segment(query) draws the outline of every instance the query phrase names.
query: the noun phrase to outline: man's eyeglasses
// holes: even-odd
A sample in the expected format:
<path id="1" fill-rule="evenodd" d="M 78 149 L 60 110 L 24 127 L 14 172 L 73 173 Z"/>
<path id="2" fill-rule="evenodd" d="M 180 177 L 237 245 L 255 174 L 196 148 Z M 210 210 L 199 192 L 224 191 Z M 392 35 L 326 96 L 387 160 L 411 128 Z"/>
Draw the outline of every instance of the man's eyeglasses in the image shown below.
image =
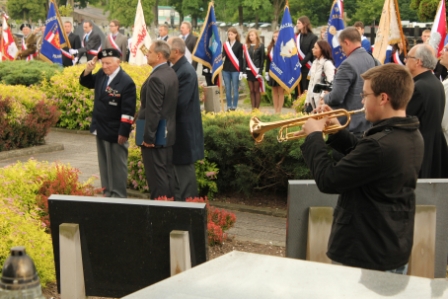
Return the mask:
<path id="1" fill-rule="evenodd" d="M 414 56 L 407 55 L 406 57 L 405 55 L 405 59 L 418 59 L 416 60 L 420 59 Z"/>
<path id="2" fill-rule="evenodd" d="M 375 94 L 373 92 L 371 93 L 366 93 L 362 92 L 360 93 L 361 99 L 363 99 L 368 96 L 371 95 Z"/>

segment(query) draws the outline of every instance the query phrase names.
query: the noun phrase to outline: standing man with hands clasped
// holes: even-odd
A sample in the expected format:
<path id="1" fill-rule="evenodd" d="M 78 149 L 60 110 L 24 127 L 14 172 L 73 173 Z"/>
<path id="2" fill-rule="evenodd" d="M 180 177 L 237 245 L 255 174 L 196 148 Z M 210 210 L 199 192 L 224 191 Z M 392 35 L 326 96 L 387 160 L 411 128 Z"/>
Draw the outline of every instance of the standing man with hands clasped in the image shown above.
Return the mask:
<path id="1" fill-rule="evenodd" d="M 406 107 L 413 93 L 414 85 L 411 73 L 402 66 L 395 64 L 386 64 L 368 70 L 361 75 L 364 80 L 361 96 L 365 111 L 365 118 L 374 125 L 364 133 L 363 139 L 358 139 L 346 129 L 329 136 L 327 144 L 345 156 L 336 163 L 330 158 L 326 144 L 322 137 L 322 132 L 327 124 L 339 124 L 336 118 L 309 119 L 302 128 L 307 136 L 304 143 L 301 147 L 304 159 L 309 167 L 318 187 L 321 192 L 340 195 L 334 213 L 327 255 L 335 263 L 349 266 L 403 274 L 407 273 L 408 262 L 413 244 L 413 238 L 415 207 L 415 193 L 416 183 L 423 159 L 424 144 L 422 136 L 419 131 L 419 122 L 416 116 L 406 116 Z M 332 111 L 325 105 L 323 110 Z"/>
<path id="2" fill-rule="evenodd" d="M 147 182 L 150 190 L 151 199 L 156 199 L 163 196 L 170 198 L 174 196 L 174 190 L 176 186 L 173 164 L 173 146 L 176 140 L 176 109 L 178 98 L 178 79 L 175 72 L 167 63 L 171 51 L 169 45 L 163 41 L 159 40 L 152 43 L 146 54 L 148 65 L 152 66 L 153 70 L 148 78 L 142 86 L 140 98 L 141 100 L 141 106 L 138 115 L 138 119 L 144 119 L 145 123 L 143 133 L 143 143 L 140 144 Z M 163 135 L 163 142 L 157 143 L 157 137 Z"/>
<path id="3" fill-rule="evenodd" d="M 105 49 L 90 61 L 86 64 L 86 68 L 80 76 L 80 84 L 85 87 L 95 90 L 94 105 L 90 132 L 96 136 L 98 159 L 102 186 L 106 197 L 127 197 L 126 188 L 127 180 L 128 139 L 134 117 L 136 106 L 136 87 L 132 79 L 120 67 L 120 53 L 114 49 Z M 101 59 L 102 67 L 97 73 L 91 74 L 96 65 L 97 59 Z"/>

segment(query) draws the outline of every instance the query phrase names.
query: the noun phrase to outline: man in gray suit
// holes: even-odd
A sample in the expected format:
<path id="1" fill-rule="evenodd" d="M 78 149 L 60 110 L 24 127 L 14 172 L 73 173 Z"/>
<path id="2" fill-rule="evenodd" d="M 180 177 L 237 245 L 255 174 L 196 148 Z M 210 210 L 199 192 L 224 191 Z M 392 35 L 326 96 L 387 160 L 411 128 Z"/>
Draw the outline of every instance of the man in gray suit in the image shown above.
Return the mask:
<path id="1" fill-rule="evenodd" d="M 145 119 L 145 124 L 143 138 L 143 143 L 141 148 L 143 161 L 145 169 L 147 182 L 149 187 L 152 199 L 164 196 L 170 198 L 174 196 L 175 181 L 173 165 L 173 147 L 176 137 L 176 109 L 178 98 L 178 79 L 174 70 L 167 64 L 170 54 L 170 48 L 166 42 L 162 41 L 155 41 L 150 47 L 146 55 L 148 64 L 153 67 L 151 74 L 144 83 L 141 90 L 141 107 L 138 115 L 138 119 Z M 156 136 L 161 134 L 157 130 L 164 130 L 165 143 L 163 145 L 156 143 Z M 166 123 L 164 128 L 159 127 L 159 123 Z"/>
<path id="2" fill-rule="evenodd" d="M 119 51 L 121 55 L 120 59 L 121 59 L 122 63 L 126 61 L 126 58 L 128 42 L 127 38 L 122 34 L 119 32 L 119 28 L 120 24 L 118 20 L 111 20 L 109 26 L 110 30 L 110 34 L 107 35 L 105 40 L 104 43 L 104 48 L 113 48 Z"/>
<path id="3" fill-rule="evenodd" d="M 364 81 L 360 75 L 376 65 L 373 58 L 361 45 L 361 36 L 355 27 L 348 27 L 339 34 L 339 42 L 343 51 L 347 57 L 340 65 L 334 78 L 332 91 L 324 96 L 324 102 L 334 109 L 341 108 L 348 110 L 357 110 L 363 107 L 361 95 L 363 88 Z M 370 123 L 365 119 L 364 114 L 354 114 L 348 128 L 350 132 L 359 137 L 362 136 L 363 132 L 370 127 Z M 344 124 L 346 120 L 341 119 L 341 123 Z"/>
<path id="4" fill-rule="evenodd" d="M 197 67 L 197 62 L 195 61 L 191 61 L 191 57 L 190 60 L 189 58 L 193 52 L 197 42 L 198 38 L 190 31 L 192 31 L 192 27 L 191 23 L 187 21 L 183 21 L 180 27 L 181 34 L 180 36 L 184 41 L 186 45 L 187 49 L 186 56 L 187 57 L 193 66 L 196 71 Z"/>
<path id="5" fill-rule="evenodd" d="M 169 59 L 178 78 L 179 82 L 178 102 L 176 112 L 176 141 L 173 147 L 173 162 L 176 176 L 177 186 L 175 193 L 175 200 L 184 201 L 186 198 L 198 196 L 198 189 L 194 163 L 199 160 L 204 158 L 204 140 L 199 96 L 198 81 L 196 73 L 193 67 L 184 56 L 186 49 L 184 41 L 179 37 L 169 38 L 168 43 L 171 47 L 171 54 Z"/>

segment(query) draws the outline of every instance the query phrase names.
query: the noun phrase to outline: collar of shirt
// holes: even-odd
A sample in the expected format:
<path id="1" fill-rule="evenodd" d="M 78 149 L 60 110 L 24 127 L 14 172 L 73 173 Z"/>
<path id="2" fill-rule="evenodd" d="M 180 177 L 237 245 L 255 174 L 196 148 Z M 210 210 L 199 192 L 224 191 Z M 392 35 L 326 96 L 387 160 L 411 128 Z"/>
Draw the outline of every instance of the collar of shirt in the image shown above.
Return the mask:
<path id="1" fill-rule="evenodd" d="M 122 67 L 118 67 L 109 77 L 107 85 L 109 85 L 116 76 L 120 70 L 121 68 Z"/>
<path id="2" fill-rule="evenodd" d="M 92 30 L 84 35 L 86 36 L 84 37 L 87 37 L 91 34 L 93 30 Z"/>
<path id="3" fill-rule="evenodd" d="M 184 40 L 186 40 L 188 38 L 189 34 L 187 34 L 183 36 Z"/>
<path id="4" fill-rule="evenodd" d="M 161 63 L 157 65 L 154 67 L 153 68 L 152 72 L 162 65 L 165 64 L 167 64 L 167 62 L 162 62 L 164 63 Z"/>

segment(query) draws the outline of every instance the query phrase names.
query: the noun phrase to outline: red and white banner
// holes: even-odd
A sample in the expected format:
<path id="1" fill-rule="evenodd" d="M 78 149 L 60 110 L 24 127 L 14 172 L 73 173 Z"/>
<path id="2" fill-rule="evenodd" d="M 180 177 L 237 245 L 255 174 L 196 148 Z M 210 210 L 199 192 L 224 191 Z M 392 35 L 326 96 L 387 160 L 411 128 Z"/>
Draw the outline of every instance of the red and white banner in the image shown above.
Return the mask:
<path id="1" fill-rule="evenodd" d="M 257 71 L 256 69 L 257 69 L 252 60 L 250 56 L 246 45 L 244 43 L 243 48 L 245 57 L 247 64 L 255 78 L 258 80 L 259 84 L 259 90 L 261 93 L 265 93 L 265 88 L 264 81 L 262 77 Z"/>
<path id="2" fill-rule="evenodd" d="M 437 57 L 444 46 L 444 42 L 446 35 L 446 17 L 445 0 L 441 0 L 438 7 L 432 28 L 429 43 L 436 51 Z"/>
<path id="3" fill-rule="evenodd" d="M 8 26 L 7 21 L 6 23 L 7 17 L 8 16 L 4 15 L 2 17 L 2 29 L 3 27 L 1 42 L 0 47 L 1 57 L 0 61 L 7 60 L 15 60 L 16 57 L 18 52 L 18 48 L 16 44 L 15 43 L 11 30 Z"/>
<path id="4" fill-rule="evenodd" d="M 235 68 L 238 72 L 240 71 L 239 62 L 239 61 L 233 51 L 231 46 L 229 42 L 227 41 L 224 45 L 224 49 L 226 52 L 227 57 L 229 58 Z"/>
<path id="5" fill-rule="evenodd" d="M 296 43 L 297 43 L 298 54 L 300 62 L 304 59 L 305 55 L 302 51 L 300 47 L 300 40 L 301 34 L 298 34 Z M 311 69 L 312 65 L 312 63 L 313 62 L 309 61 L 304 65 L 309 69 Z"/>
<path id="6" fill-rule="evenodd" d="M 394 54 L 393 53 L 392 58 L 395 64 L 404 65 L 399 56 L 399 52 L 397 49 Z"/>
<path id="7" fill-rule="evenodd" d="M 147 65 L 147 60 L 140 48 L 144 45 L 148 50 L 151 44 L 151 39 L 147 30 L 143 11 L 141 1 L 139 0 L 137 6 L 133 32 L 132 39 L 130 43 L 130 47 L 129 64 L 140 65 Z"/>

